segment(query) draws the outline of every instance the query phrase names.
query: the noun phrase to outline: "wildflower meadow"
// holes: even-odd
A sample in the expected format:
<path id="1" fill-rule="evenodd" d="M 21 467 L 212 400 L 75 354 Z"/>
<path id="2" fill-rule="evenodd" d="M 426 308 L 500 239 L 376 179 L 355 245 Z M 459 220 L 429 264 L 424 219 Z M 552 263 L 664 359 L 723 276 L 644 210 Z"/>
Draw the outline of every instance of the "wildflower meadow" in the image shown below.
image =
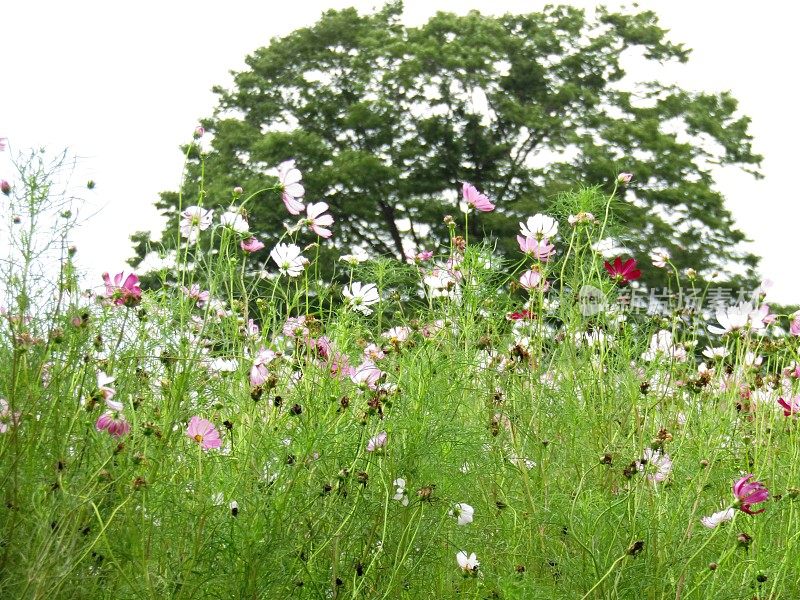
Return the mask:
<path id="1" fill-rule="evenodd" d="M 180 199 L 179 244 L 148 272 L 108 273 L 86 285 L 79 279 L 80 249 L 70 245 L 74 200 L 55 194 L 52 165 L 37 151 L 20 163 L 20 174 L 0 183 L 10 257 L 4 264 L 0 341 L 0 598 L 139 599 L 260 598 L 689 599 L 728 598 L 788 599 L 800 597 L 800 316 L 770 308 L 768 281 L 728 302 L 712 301 L 713 282 L 705 273 L 674 268 L 668 250 L 635 257 L 606 243 L 625 239 L 625 190 L 633 175 L 619 172 L 608 191 L 580 185 L 553 198 L 546 212 L 521 216 L 516 260 L 501 257 L 490 241 L 469 238 L 499 203 L 470 182 L 461 182 L 445 224 L 449 235 L 433 247 L 410 247 L 405 262 L 336 246 L 337 224 L 349 218 L 305 194 L 299 156 L 274 166 L 277 184 L 265 190 L 232 189 L 225 211 L 204 207 L 204 192 Z M 280 241 L 267 243 L 250 233 L 248 207 L 265 203 L 286 229 Z M 670 283 L 656 302 L 647 302 L 642 283 L 657 271 Z M 322 265 L 322 248 L 337 249 L 335 264 Z"/>

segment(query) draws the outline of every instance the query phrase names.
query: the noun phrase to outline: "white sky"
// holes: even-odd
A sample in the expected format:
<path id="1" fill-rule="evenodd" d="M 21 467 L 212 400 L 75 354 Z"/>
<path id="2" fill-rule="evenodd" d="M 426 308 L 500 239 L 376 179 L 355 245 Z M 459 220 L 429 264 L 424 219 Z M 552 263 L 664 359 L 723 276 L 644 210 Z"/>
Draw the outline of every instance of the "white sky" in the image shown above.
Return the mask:
<path id="1" fill-rule="evenodd" d="M 217 101 L 210 87 L 230 83 L 229 70 L 243 70 L 245 56 L 275 37 L 316 21 L 324 9 L 355 6 L 364 11 L 382 3 L 371 0 L 220 1 L 150 0 L 128 3 L 103 0 L 6 0 L 0 8 L 2 28 L 0 59 L 0 137 L 8 137 L 13 150 L 44 146 L 54 151 L 68 147 L 82 159 L 74 181 L 96 180 L 96 190 L 79 192 L 87 201 L 84 216 L 99 211 L 75 234 L 81 265 L 97 283 L 101 272 L 124 270 L 126 258 L 132 255 L 128 235 L 137 230 L 159 228 L 159 218 L 152 204 L 160 191 L 178 189 L 183 161 L 178 146 L 188 140 L 199 118 L 209 116 Z M 694 49 L 689 64 L 644 72 L 645 78 L 672 81 L 687 89 L 734 92 L 743 113 L 751 117 L 756 151 L 765 156 L 762 182 L 730 169 L 719 174 L 718 182 L 741 228 L 753 241 L 753 250 L 763 257 L 761 274 L 776 281 L 770 297 L 781 303 L 800 302 L 800 278 L 796 277 L 796 223 L 800 222 L 800 194 L 793 178 L 798 168 L 796 145 L 800 137 L 800 121 L 796 117 L 798 90 L 796 63 L 800 47 L 795 25 L 800 19 L 800 3 L 772 0 L 756 3 L 740 0 L 639 0 L 639 8 L 656 10 L 672 38 Z M 418 25 L 438 10 L 464 13 L 473 8 L 488 14 L 537 11 L 547 3 L 537 0 L 405 0 L 407 22 Z M 0 159 L 0 177 L 9 176 L 8 156 Z M 564 3 L 591 8 L 595 2 L 573 1 Z M 612 9 L 622 3 L 605 2 Z"/>

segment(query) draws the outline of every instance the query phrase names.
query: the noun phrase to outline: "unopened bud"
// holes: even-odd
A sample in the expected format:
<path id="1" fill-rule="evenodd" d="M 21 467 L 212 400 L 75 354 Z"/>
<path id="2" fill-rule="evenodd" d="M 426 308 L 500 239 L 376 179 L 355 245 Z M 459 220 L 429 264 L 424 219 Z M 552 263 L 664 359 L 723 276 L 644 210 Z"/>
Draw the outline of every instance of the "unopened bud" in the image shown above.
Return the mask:
<path id="1" fill-rule="evenodd" d="M 204 135 L 205 131 L 205 130 L 202 126 L 198 126 L 194 131 L 193 136 L 196 140 L 200 138 Z"/>
<path id="2" fill-rule="evenodd" d="M 11 186 L 9 182 L 7 180 L 3 179 L 4 180 L 0 180 L 0 191 L 7 196 L 9 195 L 11 190 Z"/>

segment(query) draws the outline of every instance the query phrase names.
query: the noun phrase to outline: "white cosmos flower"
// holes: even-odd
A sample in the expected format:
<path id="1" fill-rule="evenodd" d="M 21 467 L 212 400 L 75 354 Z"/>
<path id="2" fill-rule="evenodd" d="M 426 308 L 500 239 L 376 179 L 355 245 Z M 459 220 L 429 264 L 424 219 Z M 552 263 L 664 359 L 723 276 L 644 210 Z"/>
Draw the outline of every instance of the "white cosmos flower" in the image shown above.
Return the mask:
<path id="1" fill-rule="evenodd" d="M 204 209 L 198 206 L 190 206 L 181 213 L 180 232 L 181 236 L 185 238 L 191 243 L 196 241 L 201 231 L 205 230 L 211 225 L 213 218 L 213 211 Z"/>
<path id="2" fill-rule="evenodd" d="M 308 264 L 308 260 L 301 255 L 301 250 L 297 245 L 281 243 L 275 246 L 269 255 L 277 265 L 281 274 L 296 277 L 302 274 L 306 265 Z"/>
<path id="3" fill-rule="evenodd" d="M 360 282 L 354 282 L 343 289 L 343 296 L 348 299 L 348 304 L 355 310 L 365 315 L 370 315 L 373 311 L 368 307 L 379 302 L 380 298 L 376 284 L 364 284 Z"/>
<path id="4" fill-rule="evenodd" d="M 474 552 L 468 556 L 465 550 L 457 553 L 456 558 L 458 565 L 465 574 L 475 574 L 480 564 Z"/>
<path id="5" fill-rule="evenodd" d="M 723 358 L 727 357 L 729 354 L 729 350 L 724 347 L 711 347 L 707 346 L 702 352 L 703 356 L 704 356 L 710 359 Z"/>
<path id="6" fill-rule="evenodd" d="M 710 529 L 715 528 L 722 523 L 733 519 L 736 511 L 732 508 L 727 508 L 729 509 L 714 513 L 710 516 L 702 517 L 701 521 L 704 526 Z"/>
<path id="7" fill-rule="evenodd" d="M 230 210 L 221 215 L 220 221 L 223 226 L 228 227 L 238 233 L 245 233 L 249 232 L 249 225 L 245 218 L 240 213 Z"/>
<path id="8" fill-rule="evenodd" d="M 556 220 L 549 216 L 539 213 L 527 219 L 526 223 L 520 223 L 520 230 L 523 237 L 533 237 L 539 241 L 545 238 L 549 240 L 553 239 L 556 235 L 558 230 L 558 224 Z"/>
<path id="9" fill-rule="evenodd" d="M 394 497 L 393 495 L 393 500 L 400 501 L 403 506 L 408 506 L 409 502 L 409 498 L 406 491 L 406 481 L 402 478 L 397 478 L 392 482 L 396 489 Z"/>
<path id="10" fill-rule="evenodd" d="M 353 266 L 369 260 L 369 256 L 365 250 L 361 248 L 355 248 L 351 254 L 342 255 L 339 260 L 341 260 Z"/>
<path id="11" fill-rule="evenodd" d="M 460 526 L 467 525 L 473 521 L 474 509 L 471 505 L 464 503 L 458 503 L 447 513 L 451 516 L 457 518 L 457 524 Z"/>

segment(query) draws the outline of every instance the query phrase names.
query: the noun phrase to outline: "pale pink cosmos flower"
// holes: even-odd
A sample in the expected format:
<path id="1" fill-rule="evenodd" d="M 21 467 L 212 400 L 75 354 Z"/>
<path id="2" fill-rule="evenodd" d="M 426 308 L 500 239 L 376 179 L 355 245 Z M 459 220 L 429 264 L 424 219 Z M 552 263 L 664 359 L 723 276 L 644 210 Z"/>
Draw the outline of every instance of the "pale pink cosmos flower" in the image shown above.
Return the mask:
<path id="1" fill-rule="evenodd" d="M 743 303 L 738 305 L 727 307 L 722 307 L 717 310 L 715 315 L 719 323 L 719 326 L 709 325 L 708 330 L 714 334 L 722 335 L 745 328 L 750 322 L 750 315 L 753 311 L 753 306 L 748 303 Z M 760 326 L 763 328 L 763 321 Z"/>
<path id="2" fill-rule="evenodd" d="M 10 426 L 16 426 L 19 422 L 20 412 L 16 412 L 12 414 L 8 402 L 4 399 L 0 398 L 0 433 L 4 433 L 8 430 Z"/>
<path id="3" fill-rule="evenodd" d="M 181 291 L 190 299 L 195 301 L 198 308 L 204 308 L 208 303 L 210 299 L 210 292 L 201 290 L 199 284 L 192 284 L 190 288 L 183 286 L 181 287 Z"/>
<path id="4" fill-rule="evenodd" d="M 383 338 L 388 340 L 393 343 L 400 343 L 404 342 L 409 338 L 413 331 L 410 327 L 404 326 L 398 326 L 390 329 L 382 334 Z"/>
<path id="5" fill-rule="evenodd" d="M 124 272 L 120 272 L 114 276 L 113 283 L 108 272 L 102 275 L 106 290 L 106 297 L 116 305 L 130 307 L 138 305 L 141 300 L 142 291 L 139 285 L 139 279 L 135 274 L 131 273 L 123 280 Z"/>
<path id="6" fill-rule="evenodd" d="M 303 315 L 296 317 L 288 317 L 282 329 L 284 335 L 290 338 L 305 337 L 309 335 L 310 331 L 306 325 L 307 317 Z"/>
<path id="7" fill-rule="evenodd" d="M 304 204 L 299 199 L 303 197 L 305 190 L 301 183 L 302 176 L 300 171 L 296 168 L 294 160 L 287 160 L 278 165 L 278 176 L 281 187 L 282 199 L 288 212 L 293 215 L 299 215 L 304 208 Z"/>
<path id="8" fill-rule="evenodd" d="M 255 237 L 252 236 L 240 242 L 240 246 L 243 251 L 249 254 L 254 253 L 264 248 L 266 246 Z"/>
<path id="9" fill-rule="evenodd" d="M 524 237 L 518 234 L 517 239 L 521 251 L 525 254 L 544 262 L 548 261 L 553 255 L 555 251 L 554 245 L 550 244 L 546 238 L 539 240 L 532 236 Z"/>
<path id="10" fill-rule="evenodd" d="M 370 438 L 366 446 L 366 452 L 373 452 L 381 448 L 386 447 L 388 439 L 387 431 L 382 431 L 374 436 Z"/>
<path id="11" fill-rule="evenodd" d="M 114 437 L 120 437 L 127 434 L 130 430 L 130 425 L 125 419 L 121 412 L 117 411 L 107 411 L 100 416 L 96 422 L 96 429 L 99 431 L 105 430 Z"/>
<path id="12" fill-rule="evenodd" d="M 206 210 L 198 206 L 190 206 L 181 213 L 180 230 L 181 236 L 185 238 L 191 243 L 195 242 L 198 238 L 200 232 L 205 230 L 211 225 L 213 218 L 213 210 Z"/>
<path id="13" fill-rule="evenodd" d="M 392 499 L 398 501 L 404 506 L 408 506 L 409 502 L 409 498 L 406 489 L 406 480 L 402 478 L 398 478 L 393 481 L 393 485 L 395 488 L 395 493 Z"/>
<path id="14" fill-rule="evenodd" d="M 765 511 L 764 507 L 757 511 L 752 511 L 751 507 L 767 500 L 769 496 L 768 490 L 763 483 L 756 481 L 749 481 L 755 476 L 752 474 L 747 474 L 735 482 L 732 487 L 732 492 L 736 499 L 733 508 L 737 508 L 751 515 L 758 514 Z"/>
<path id="15" fill-rule="evenodd" d="M 364 349 L 363 354 L 365 358 L 372 360 L 379 360 L 385 358 L 386 354 L 381 347 L 374 343 L 369 343 Z"/>
<path id="16" fill-rule="evenodd" d="M 618 175 L 617 179 L 618 183 L 625 185 L 629 183 L 632 179 L 633 177 L 633 173 L 623 172 Z"/>
<path id="17" fill-rule="evenodd" d="M 582 211 L 574 215 L 570 215 L 567 220 L 570 225 L 574 226 L 581 223 L 595 223 L 597 220 L 593 213 Z"/>
<path id="18" fill-rule="evenodd" d="M 250 372 L 250 382 L 252 386 L 256 386 L 264 384 L 268 377 L 268 365 L 278 356 L 275 352 L 269 349 L 261 348 L 254 359 Z"/>
<path id="19" fill-rule="evenodd" d="M 187 428 L 186 435 L 199 444 L 200 444 L 203 450 L 215 449 L 221 447 L 221 439 L 218 431 L 211 422 L 198 416 L 193 416 L 190 420 Z"/>
<path id="20" fill-rule="evenodd" d="M 357 385 L 365 386 L 372 390 L 377 389 L 378 382 L 384 374 L 375 364 L 372 360 L 366 359 L 361 364 L 356 367 L 350 376 L 351 380 Z"/>
<path id="21" fill-rule="evenodd" d="M 544 279 L 539 271 L 535 269 L 531 269 L 522 274 L 520 278 L 520 286 L 529 291 L 540 287 L 545 292 L 549 287 L 549 283 Z"/>
<path id="22" fill-rule="evenodd" d="M 311 203 L 306 206 L 307 218 L 302 222 L 306 225 L 316 234 L 321 237 L 326 239 L 331 237 L 332 233 L 329 227 L 333 224 L 334 220 L 330 214 L 323 214 L 329 207 L 328 203 L 322 202 L 317 203 Z"/>
<path id="23" fill-rule="evenodd" d="M 792 315 L 792 319 L 790 323 L 790 334 L 793 336 L 800 336 L 800 311 L 797 311 Z"/>
<path id="24" fill-rule="evenodd" d="M 650 258 L 654 267 L 661 268 L 665 268 L 668 262 L 671 258 L 670 253 L 666 249 L 662 248 L 655 248 L 650 254 Z"/>
<path id="25" fill-rule="evenodd" d="M 770 313 L 770 307 L 766 304 L 762 304 L 760 307 L 755 309 L 749 313 L 750 322 L 755 330 L 761 330 L 773 323 L 777 320 L 777 316 L 773 313 Z"/>
<path id="26" fill-rule="evenodd" d="M 464 182 L 462 188 L 462 193 L 463 201 L 461 204 L 461 210 L 466 213 L 472 208 L 473 208 L 481 212 L 490 212 L 495 209 L 495 205 L 489 200 L 487 196 L 479 192 L 476 187 L 469 183 Z"/>
<path id="27" fill-rule="evenodd" d="M 639 470 L 645 471 L 648 481 L 655 483 L 664 482 L 669 476 L 672 470 L 673 466 L 671 459 L 668 454 L 653 449 L 648 447 L 644 451 L 642 460 L 639 464 Z"/>

